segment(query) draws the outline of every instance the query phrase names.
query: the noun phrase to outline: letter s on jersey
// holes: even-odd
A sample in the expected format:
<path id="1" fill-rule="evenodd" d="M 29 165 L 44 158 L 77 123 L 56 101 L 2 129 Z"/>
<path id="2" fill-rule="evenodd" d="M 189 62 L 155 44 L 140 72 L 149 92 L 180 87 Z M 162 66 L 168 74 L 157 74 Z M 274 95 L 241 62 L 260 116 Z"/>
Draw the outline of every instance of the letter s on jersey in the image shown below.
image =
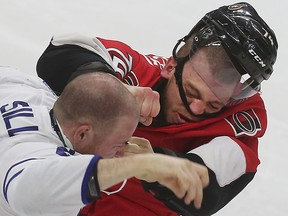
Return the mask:
<path id="1" fill-rule="evenodd" d="M 244 134 L 248 136 L 253 136 L 259 131 L 262 129 L 259 119 L 255 113 L 253 109 L 252 109 L 245 111 L 236 113 L 231 116 L 230 117 L 225 119 L 230 125 L 234 131 L 236 137 L 238 137 Z"/>

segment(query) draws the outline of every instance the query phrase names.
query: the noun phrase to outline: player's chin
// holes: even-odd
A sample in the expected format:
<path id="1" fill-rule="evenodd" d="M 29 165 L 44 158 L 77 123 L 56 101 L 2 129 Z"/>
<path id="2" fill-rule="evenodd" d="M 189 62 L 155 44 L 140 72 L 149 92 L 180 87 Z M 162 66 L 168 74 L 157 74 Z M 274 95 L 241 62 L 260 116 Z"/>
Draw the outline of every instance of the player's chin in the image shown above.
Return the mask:
<path id="1" fill-rule="evenodd" d="M 185 117 L 181 114 L 177 112 L 171 112 L 167 117 L 167 122 L 177 124 L 183 124 L 189 122 L 189 119 L 183 118 Z"/>
<path id="2" fill-rule="evenodd" d="M 179 113 L 178 114 L 179 123 L 183 123 L 196 122 L 201 121 L 205 119 L 206 119 L 204 115 L 194 115 L 186 113 L 185 114 Z"/>

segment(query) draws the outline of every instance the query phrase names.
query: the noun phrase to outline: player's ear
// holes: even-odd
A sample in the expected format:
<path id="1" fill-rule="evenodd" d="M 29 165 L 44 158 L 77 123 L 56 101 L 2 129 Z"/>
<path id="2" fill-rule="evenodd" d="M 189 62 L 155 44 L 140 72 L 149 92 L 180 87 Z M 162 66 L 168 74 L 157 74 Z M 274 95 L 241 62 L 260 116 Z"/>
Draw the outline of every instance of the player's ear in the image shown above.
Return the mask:
<path id="1" fill-rule="evenodd" d="M 74 132 L 73 137 L 73 138 L 75 142 L 73 143 L 80 144 L 84 142 L 88 139 L 90 138 L 92 131 L 92 129 L 90 125 L 86 124 L 81 124 L 83 125 L 78 126 Z"/>
<path id="2" fill-rule="evenodd" d="M 168 79 L 172 77 L 173 76 L 175 71 L 175 67 L 177 66 L 177 63 L 173 57 L 171 56 L 168 60 L 163 69 L 161 72 L 161 76 L 164 78 Z"/>

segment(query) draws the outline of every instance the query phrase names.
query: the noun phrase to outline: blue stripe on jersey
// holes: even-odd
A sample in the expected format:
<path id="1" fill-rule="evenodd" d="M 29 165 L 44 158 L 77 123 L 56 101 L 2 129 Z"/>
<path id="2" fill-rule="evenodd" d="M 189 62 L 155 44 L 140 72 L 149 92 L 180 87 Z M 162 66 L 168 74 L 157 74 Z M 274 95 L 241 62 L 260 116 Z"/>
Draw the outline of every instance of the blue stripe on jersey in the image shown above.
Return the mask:
<path id="1" fill-rule="evenodd" d="M 88 204 L 91 202 L 88 199 L 87 195 L 88 193 L 88 183 L 92 175 L 97 175 L 97 173 L 96 173 L 92 173 L 96 171 L 97 172 L 97 166 L 98 162 L 101 158 L 101 156 L 97 155 L 95 155 L 91 160 L 88 166 L 84 175 L 84 176 L 81 189 L 81 195 L 82 201 L 84 204 Z M 99 185 L 95 185 L 96 188 Z"/>
<path id="2" fill-rule="evenodd" d="M 14 178 L 15 178 L 20 174 L 21 174 L 24 169 L 21 170 L 17 172 L 11 177 L 7 183 L 7 185 L 6 185 L 6 181 L 4 181 L 4 183 L 6 186 L 5 189 L 3 185 L 3 190 L 4 196 L 7 202 L 8 202 L 7 193 L 7 192 L 9 185 Z"/>
<path id="3" fill-rule="evenodd" d="M 17 133 L 29 131 L 38 131 L 38 126 L 29 126 L 25 127 L 17 128 L 9 130 L 8 129 L 8 133 L 10 137 L 11 137 L 17 134 Z"/>
<path id="4" fill-rule="evenodd" d="M 36 160 L 40 158 L 29 158 L 31 159 L 27 159 L 19 162 L 10 167 L 7 172 L 5 176 L 3 187 L 3 193 L 6 200 L 8 203 L 8 196 L 7 198 L 8 190 L 9 186 L 12 181 L 23 172 L 24 168 L 16 171 L 14 174 L 11 174 L 12 173 L 13 169 L 20 165 L 21 165 L 26 162 L 33 160 Z M 12 175 L 9 177 L 8 177 L 9 175 L 10 174 Z"/>

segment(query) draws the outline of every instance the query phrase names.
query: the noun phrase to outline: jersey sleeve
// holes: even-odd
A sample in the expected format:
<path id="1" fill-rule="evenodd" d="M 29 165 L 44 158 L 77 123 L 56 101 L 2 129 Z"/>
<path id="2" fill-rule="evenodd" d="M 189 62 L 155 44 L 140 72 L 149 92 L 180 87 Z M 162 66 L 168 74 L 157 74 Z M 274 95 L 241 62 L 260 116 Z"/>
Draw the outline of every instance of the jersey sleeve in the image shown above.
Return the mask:
<path id="1" fill-rule="evenodd" d="M 215 138 L 205 145 L 203 145 L 189 152 L 186 156 L 189 159 L 193 161 L 204 165 L 208 168 L 209 174 L 209 183 L 208 187 L 204 189 L 204 197 L 202 207 L 200 210 L 196 210 L 194 206 L 190 206 L 189 211 L 190 213 L 197 212 L 204 214 L 214 214 L 228 203 L 247 186 L 248 183 L 252 181 L 256 172 L 256 169 L 259 164 L 257 154 L 250 149 L 243 143 L 239 140 L 236 140 L 230 137 L 223 136 Z M 253 166 L 253 170 L 248 170 L 252 168 Z"/>
<path id="2" fill-rule="evenodd" d="M 88 37 L 78 34 L 67 34 L 69 35 L 54 36 L 46 49 L 37 61 L 36 69 L 38 76 L 45 80 L 52 89 L 58 94 L 60 94 L 71 77 L 81 66 L 94 62 L 101 62 L 110 66 L 116 73 L 119 79 L 129 85 L 153 87 L 161 78 L 160 73 L 168 59 L 158 56 L 152 54 L 144 55 L 136 51 L 126 44 L 122 42 L 114 40 L 109 40 L 98 37 Z"/>
<path id="3" fill-rule="evenodd" d="M 101 42 L 106 48 L 109 54 L 112 59 L 113 65 L 116 72 L 118 78 L 125 83 L 129 85 L 137 86 L 154 87 L 158 83 L 161 78 L 160 72 L 164 67 L 167 61 L 167 58 L 151 54 L 144 55 L 134 49 L 125 43 L 115 40 L 109 40 L 101 38 L 98 38 Z"/>
<path id="4" fill-rule="evenodd" d="M 4 183 L 4 195 L 7 202 L 15 212 L 21 215 L 33 216 L 40 215 L 44 212 L 49 213 L 49 215 L 67 215 L 69 212 L 76 215 L 80 208 L 87 204 L 87 186 L 89 177 L 91 176 L 95 166 L 100 157 L 91 155 L 79 155 L 67 157 L 55 156 L 43 159 L 39 158 L 31 158 L 15 163 L 8 169 Z"/>
<path id="5" fill-rule="evenodd" d="M 239 143 L 231 138 L 223 136 L 224 137 L 218 137 L 212 140 L 208 143 L 197 148 L 183 155 L 175 153 L 169 149 L 158 148 L 154 148 L 154 151 L 158 153 L 167 154 L 175 157 L 183 157 L 197 163 L 205 166 L 208 168 L 209 178 L 209 185 L 203 190 L 203 200 L 201 209 L 196 209 L 193 203 L 189 205 L 185 204 L 183 199 L 177 198 L 170 190 L 156 182 L 152 183 L 149 183 L 142 181 L 142 185 L 147 192 L 149 192 L 172 210 L 182 215 L 192 216 L 193 215 L 211 215 L 215 213 L 227 204 L 232 199 L 253 179 L 255 172 L 249 172 L 246 170 L 247 166 L 246 158 L 253 158 L 253 156 L 247 156 L 253 152 L 247 148 L 242 150 Z"/>
<path id="6" fill-rule="evenodd" d="M 105 65 L 104 67 L 100 67 L 96 64 L 89 67 L 89 72 L 93 71 L 99 71 L 106 72 L 110 73 L 114 75 L 114 71 L 112 65 L 111 59 L 108 53 L 103 45 L 96 38 L 88 37 L 83 36 L 79 34 L 66 34 L 68 35 L 55 36 L 52 38 L 48 46 L 37 61 L 36 69 L 38 76 L 45 80 L 52 89 L 58 94 L 60 94 L 70 79 L 73 73 L 78 72 L 78 69 L 90 63 L 95 62 L 99 62 Z M 81 72 L 85 72 L 83 69 L 83 67 Z"/>

